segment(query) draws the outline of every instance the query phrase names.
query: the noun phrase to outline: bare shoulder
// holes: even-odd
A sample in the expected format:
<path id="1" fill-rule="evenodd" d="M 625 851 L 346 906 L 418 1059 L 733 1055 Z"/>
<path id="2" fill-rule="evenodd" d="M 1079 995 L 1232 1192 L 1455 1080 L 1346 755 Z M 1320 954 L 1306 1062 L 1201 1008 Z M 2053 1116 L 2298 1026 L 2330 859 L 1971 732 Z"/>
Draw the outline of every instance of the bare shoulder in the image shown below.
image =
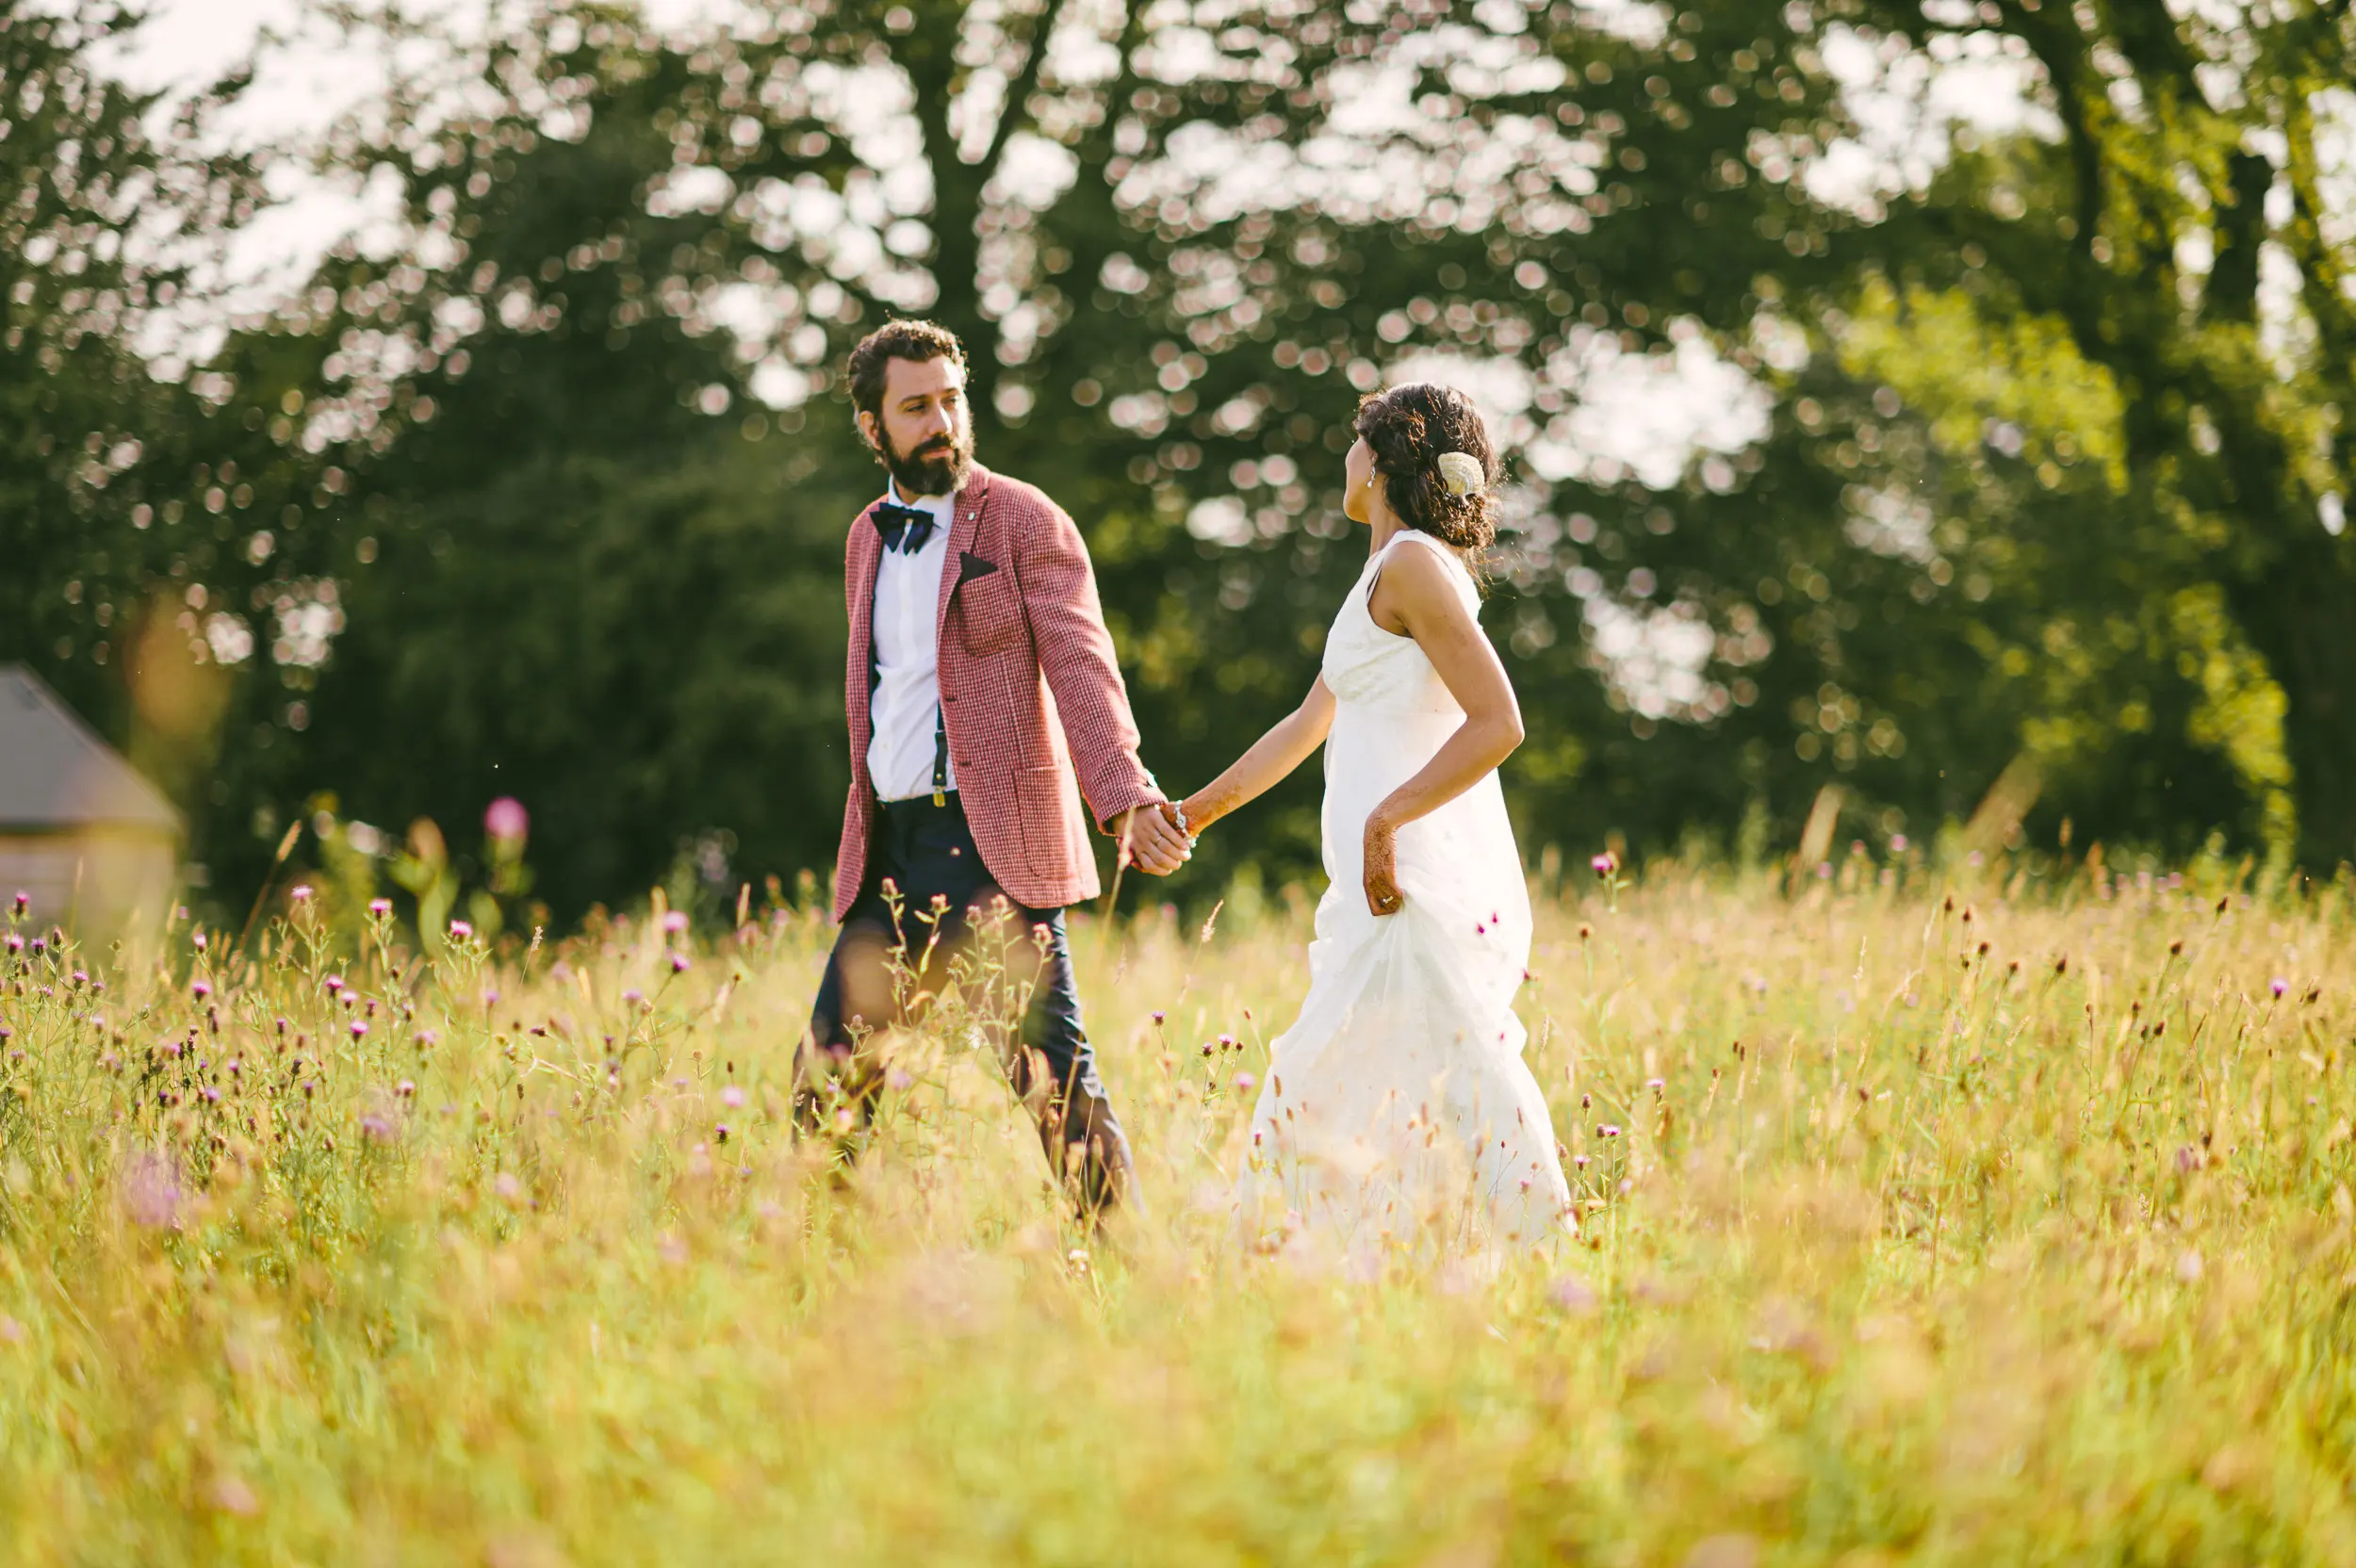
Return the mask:
<path id="1" fill-rule="evenodd" d="M 1464 602 L 1463 567 L 1445 554 L 1448 547 L 1413 535 L 1408 542 L 1391 548 L 1384 558 L 1368 610 L 1384 629 L 1402 631 L 1419 623 L 1428 626 L 1475 620 Z"/>

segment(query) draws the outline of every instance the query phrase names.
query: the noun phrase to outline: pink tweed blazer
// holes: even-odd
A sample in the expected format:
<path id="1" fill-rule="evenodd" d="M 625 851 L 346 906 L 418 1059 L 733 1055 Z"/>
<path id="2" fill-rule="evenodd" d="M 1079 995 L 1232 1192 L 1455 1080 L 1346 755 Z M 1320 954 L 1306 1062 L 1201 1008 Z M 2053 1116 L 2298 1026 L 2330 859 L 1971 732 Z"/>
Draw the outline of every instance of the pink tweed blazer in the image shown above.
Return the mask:
<path id="1" fill-rule="evenodd" d="M 936 620 L 942 713 L 961 800 L 985 865 L 1007 896 L 1026 907 L 1052 910 L 1095 897 L 1101 889 L 1080 796 L 1099 824 L 1163 795 L 1138 758 L 1139 738 L 1103 615 L 1088 553 L 1072 518 L 1037 488 L 973 466 L 957 498 Z M 881 542 L 869 516 L 879 498 L 855 520 L 846 541 L 845 585 L 849 630 L 844 687 L 852 769 L 835 882 L 834 919 L 843 920 L 862 888 L 878 807 L 865 760 L 870 739 L 872 616 Z"/>

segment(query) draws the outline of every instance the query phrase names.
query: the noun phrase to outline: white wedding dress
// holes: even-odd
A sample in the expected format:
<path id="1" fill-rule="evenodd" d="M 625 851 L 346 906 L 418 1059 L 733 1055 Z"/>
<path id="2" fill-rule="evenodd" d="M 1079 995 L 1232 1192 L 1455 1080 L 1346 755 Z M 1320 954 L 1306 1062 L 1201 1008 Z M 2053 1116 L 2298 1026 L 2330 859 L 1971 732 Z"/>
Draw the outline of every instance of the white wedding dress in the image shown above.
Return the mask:
<path id="1" fill-rule="evenodd" d="M 1542 1246 L 1568 1233 L 1574 1219 L 1546 1103 L 1521 1054 L 1527 1036 L 1512 1008 L 1530 952 L 1531 916 L 1521 864 L 1496 773 L 1397 835 L 1400 911 L 1379 919 L 1369 911 L 1363 885 L 1363 829 L 1370 809 L 1427 764 L 1465 717 L 1417 643 L 1375 623 L 1367 604 L 1383 561 L 1402 549 L 1431 548 L 1446 562 L 1469 610 L 1479 612 L 1478 589 L 1457 555 L 1431 537 L 1405 529 L 1368 563 L 1329 631 L 1321 673 L 1337 704 L 1325 749 L 1324 866 L 1331 882 L 1317 911 L 1308 991 L 1297 1021 L 1274 1044 L 1237 1189 L 1238 1220 L 1249 1242 L 1325 1241 L 1360 1259 L 1397 1250 L 1425 1255 Z"/>

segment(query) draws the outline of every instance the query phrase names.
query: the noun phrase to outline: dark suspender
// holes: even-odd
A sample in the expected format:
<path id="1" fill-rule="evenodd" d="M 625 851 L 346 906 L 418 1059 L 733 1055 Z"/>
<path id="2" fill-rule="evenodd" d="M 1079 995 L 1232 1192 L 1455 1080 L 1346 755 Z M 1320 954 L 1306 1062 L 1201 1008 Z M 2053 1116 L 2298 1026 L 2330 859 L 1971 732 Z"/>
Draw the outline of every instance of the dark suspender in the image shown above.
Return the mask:
<path id="1" fill-rule="evenodd" d="M 936 747 L 932 781 L 932 804 L 937 808 L 944 806 L 947 787 L 948 747 L 945 732 L 945 715 L 941 705 L 937 701 L 936 713 Z"/>

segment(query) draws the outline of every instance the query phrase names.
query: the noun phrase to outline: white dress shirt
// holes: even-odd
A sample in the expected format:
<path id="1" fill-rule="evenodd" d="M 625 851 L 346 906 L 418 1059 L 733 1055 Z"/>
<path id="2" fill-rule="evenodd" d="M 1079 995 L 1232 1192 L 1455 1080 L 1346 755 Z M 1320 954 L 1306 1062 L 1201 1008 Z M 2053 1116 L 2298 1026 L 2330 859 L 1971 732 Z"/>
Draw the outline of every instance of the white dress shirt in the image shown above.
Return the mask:
<path id="1" fill-rule="evenodd" d="M 868 771 L 878 797 L 887 802 L 931 796 L 941 713 L 938 674 L 938 607 L 956 499 L 954 495 L 903 500 L 894 484 L 888 483 L 887 501 L 930 512 L 936 524 L 922 549 L 912 555 L 889 547 L 880 556 L 875 590 L 872 628 L 875 678 L 871 696 L 872 737 L 867 753 Z M 947 789 L 957 788 L 953 766 L 947 772 Z"/>

